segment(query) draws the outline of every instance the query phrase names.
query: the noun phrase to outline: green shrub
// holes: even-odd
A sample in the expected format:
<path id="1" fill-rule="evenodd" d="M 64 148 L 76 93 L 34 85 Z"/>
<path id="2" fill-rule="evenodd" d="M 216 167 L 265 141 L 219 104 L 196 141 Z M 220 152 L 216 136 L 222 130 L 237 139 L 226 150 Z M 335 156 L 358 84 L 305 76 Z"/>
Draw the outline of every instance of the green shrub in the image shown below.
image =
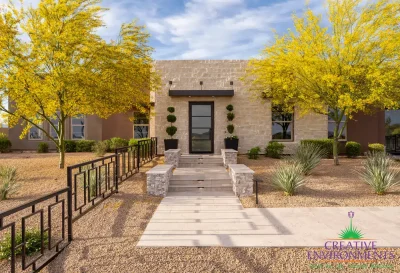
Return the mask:
<path id="1" fill-rule="evenodd" d="M 227 105 L 226 109 L 229 111 L 233 111 L 234 107 L 233 109 L 233 105 L 229 104 L 230 105 Z"/>
<path id="2" fill-rule="evenodd" d="M 112 151 L 118 148 L 125 147 L 129 145 L 129 141 L 125 139 L 117 137 L 115 137 L 110 139 L 110 148 Z"/>
<path id="3" fill-rule="evenodd" d="M 234 131 L 234 125 L 233 124 L 229 124 L 228 126 L 227 124 L 227 131 L 230 133 L 228 134 L 232 134 Z"/>
<path id="4" fill-rule="evenodd" d="M 167 121 L 171 123 L 174 123 L 176 120 L 177 119 L 175 115 L 170 114 L 170 115 L 167 116 Z"/>
<path id="5" fill-rule="evenodd" d="M 95 143 L 93 147 L 93 150 L 96 156 L 100 157 L 105 155 L 106 154 L 109 147 L 108 148 L 108 143 L 105 141 L 99 141 Z"/>
<path id="6" fill-rule="evenodd" d="M 172 139 L 172 136 L 176 134 L 177 130 L 177 127 L 173 126 L 170 126 L 166 128 L 166 131 L 169 136 L 171 136 Z"/>
<path id="7" fill-rule="evenodd" d="M 173 113 L 175 112 L 175 108 L 173 107 L 168 107 L 167 110 L 168 112 Z"/>
<path id="8" fill-rule="evenodd" d="M 361 144 L 357 142 L 352 141 L 348 141 L 345 146 L 346 150 L 346 153 L 349 158 L 354 158 L 360 155 L 361 153 Z"/>
<path id="9" fill-rule="evenodd" d="M 374 143 L 372 144 L 368 144 L 368 148 L 369 152 L 384 152 L 385 150 L 385 148 L 383 144 L 378 143 Z"/>
<path id="10" fill-rule="evenodd" d="M 135 139 L 133 138 L 129 140 L 129 146 L 132 146 L 137 145 L 140 140 L 148 140 L 151 138 L 147 138 Z"/>
<path id="11" fill-rule="evenodd" d="M 66 140 L 64 141 L 65 145 L 65 152 L 76 152 L 76 141 L 72 140 Z"/>
<path id="12" fill-rule="evenodd" d="M 25 238 L 26 242 L 25 249 L 27 255 L 30 256 L 40 251 L 41 249 L 41 234 L 40 230 L 36 229 L 29 229 L 25 231 Z M 4 236 L 4 237 L 0 242 L 0 259 L 11 259 L 11 244 L 12 246 L 11 238 L 11 234 L 9 233 Z M 22 234 L 17 232 L 15 239 L 17 245 L 22 245 Z M 44 231 L 43 236 L 44 246 L 48 245 L 48 233 Z M 18 247 L 15 252 L 16 255 L 22 255 L 22 247 Z"/>
<path id="13" fill-rule="evenodd" d="M 308 175 L 311 171 L 313 169 L 318 166 L 322 158 L 327 157 L 327 153 L 326 149 L 322 146 L 315 143 L 310 142 L 306 142 L 301 145 L 297 148 L 295 152 L 288 160 L 292 162 L 300 167 L 304 175 Z"/>
<path id="14" fill-rule="evenodd" d="M 42 142 L 41 141 L 38 145 L 37 152 L 40 153 L 48 153 L 49 151 L 49 147 L 48 143 Z"/>
<path id="15" fill-rule="evenodd" d="M 233 121 L 234 117 L 235 119 L 235 114 L 231 112 L 229 112 L 228 114 L 227 112 L 227 117 L 228 121 Z"/>
<path id="16" fill-rule="evenodd" d="M 297 189 L 305 183 L 305 178 L 302 172 L 302 167 L 298 164 L 291 162 L 287 162 L 279 165 L 276 169 L 273 175 L 272 180 L 274 186 L 278 189 L 283 191 L 285 195 L 290 196 L 294 195 Z"/>
<path id="17" fill-rule="evenodd" d="M 4 166 L 0 166 L 0 200 L 4 200 L 8 198 L 8 196 L 16 192 L 19 186 L 17 182 L 17 171 L 15 167 Z"/>
<path id="18" fill-rule="evenodd" d="M 93 148 L 96 143 L 96 141 L 92 140 L 78 140 L 76 143 L 76 152 L 92 152 L 93 150 Z"/>
<path id="19" fill-rule="evenodd" d="M 364 182 L 371 186 L 374 190 L 376 194 L 381 195 L 385 194 L 392 186 L 400 185 L 399 175 L 399 171 L 393 159 L 388 155 L 380 151 L 368 152 L 367 158 L 363 165 L 364 165 L 363 170 L 359 172 Z"/>
<path id="20" fill-rule="evenodd" d="M 333 155 L 333 139 L 307 139 L 305 140 L 301 140 L 301 145 L 309 143 L 311 143 L 319 146 L 325 151 L 326 157 L 332 157 Z"/>
<path id="21" fill-rule="evenodd" d="M 260 147 L 253 147 L 255 148 L 251 148 L 248 153 L 248 158 L 251 159 L 258 159 L 259 157 L 259 152 L 261 151 Z"/>
<path id="22" fill-rule="evenodd" d="M 280 158 L 283 153 L 284 147 L 285 147 L 284 144 L 274 141 L 270 141 L 265 149 L 265 156 L 273 158 Z"/>
<path id="23" fill-rule="evenodd" d="M 12 145 L 10 140 L 9 140 L 7 135 L 3 133 L 0 133 L 0 153 L 5 153 L 10 152 L 11 148 Z"/>

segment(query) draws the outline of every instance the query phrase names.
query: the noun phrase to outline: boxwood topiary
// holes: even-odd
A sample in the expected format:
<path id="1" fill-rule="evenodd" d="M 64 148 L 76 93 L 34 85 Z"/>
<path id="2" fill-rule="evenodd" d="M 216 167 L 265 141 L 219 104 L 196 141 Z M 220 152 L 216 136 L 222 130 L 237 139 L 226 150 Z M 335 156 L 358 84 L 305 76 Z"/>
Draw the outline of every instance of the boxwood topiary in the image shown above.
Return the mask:
<path id="1" fill-rule="evenodd" d="M 171 136 L 172 139 L 173 134 L 174 136 L 177 131 L 177 127 L 173 126 L 170 126 L 166 128 L 166 131 L 169 136 Z"/>
<path id="2" fill-rule="evenodd" d="M 168 112 L 173 113 L 175 112 L 175 108 L 173 107 L 168 107 L 167 110 Z"/>
<path id="3" fill-rule="evenodd" d="M 228 114 L 227 112 L 227 117 L 228 121 L 232 121 L 235 117 L 235 114 L 231 112 L 229 112 Z"/>
<path id="4" fill-rule="evenodd" d="M 227 124 L 227 131 L 230 133 L 228 134 L 232 134 L 234 131 L 234 125 L 233 124 L 229 124 L 228 126 Z"/>
<path id="5" fill-rule="evenodd" d="M 171 123 L 174 123 L 176 120 L 176 116 L 171 114 L 167 116 L 167 121 Z"/>
<path id="6" fill-rule="evenodd" d="M 234 107 L 233 109 L 233 105 L 229 104 L 230 105 L 227 105 L 226 109 L 229 111 L 233 111 Z"/>
<path id="7" fill-rule="evenodd" d="M 357 142 L 352 141 L 348 141 L 345 146 L 347 156 L 350 158 L 354 158 L 360 155 L 361 153 L 361 144 Z"/>

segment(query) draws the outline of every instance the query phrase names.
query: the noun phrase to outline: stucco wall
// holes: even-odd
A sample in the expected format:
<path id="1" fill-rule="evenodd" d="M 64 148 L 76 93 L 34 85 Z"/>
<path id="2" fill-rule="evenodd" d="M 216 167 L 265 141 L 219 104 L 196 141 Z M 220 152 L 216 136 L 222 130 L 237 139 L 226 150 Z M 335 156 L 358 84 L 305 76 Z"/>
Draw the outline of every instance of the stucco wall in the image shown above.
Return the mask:
<path id="1" fill-rule="evenodd" d="M 224 145 L 224 139 L 227 134 L 226 129 L 227 122 L 226 117 L 226 106 L 231 103 L 234 107 L 235 118 L 233 122 L 235 126 L 235 133 L 239 138 L 239 153 L 245 153 L 251 148 L 257 146 L 264 148 L 271 139 L 271 130 L 272 124 L 270 103 L 253 98 L 239 79 L 244 73 L 247 61 L 239 60 L 197 60 L 189 61 L 183 60 L 181 61 L 156 61 L 155 66 L 162 78 L 162 88 L 154 96 L 155 108 L 155 117 L 152 121 L 155 128 L 155 135 L 159 138 L 158 145 L 158 152 L 162 154 L 164 150 L 163 140 L 169 137 L 165 131 L 168 124 L 166 120 L 168 113 L 166 109 L 170 106 L 175 107 L 177 119 L 175 125 L 178 129 L 177 134 L 173 137 L 179 139 L 179 147 L 183 153 L 189 153 L 189 101 L 214 101 L 214 153 L 219 154 Z M 296 111 L 294 125 L 294 142 L 285 142 L 288 153 L 300 139 L 309 138 L 322 138 L 327 137 L 327 116 L 315 115 L 309 115 L 301 118 Z M 168 96 L 169 81 L 174 81 L 170 90 L 200 90 L 199 82 L 203 81 L 202 90 L 225 90 L 234 89 L 235 95 L 231 97 L 172 97 Z M 233 87 L 229 84 L 233 81 Z"/>

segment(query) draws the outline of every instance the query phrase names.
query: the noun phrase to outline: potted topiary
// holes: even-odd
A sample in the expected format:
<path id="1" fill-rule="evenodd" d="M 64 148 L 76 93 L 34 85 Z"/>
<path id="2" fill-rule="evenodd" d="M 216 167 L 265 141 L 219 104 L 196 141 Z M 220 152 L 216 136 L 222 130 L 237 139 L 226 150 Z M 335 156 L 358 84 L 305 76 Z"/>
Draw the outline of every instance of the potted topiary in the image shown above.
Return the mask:
<path id="1" fill-rule="evenodd" d="M 174 107 L 168 107 L 167 110 L 170 114 L 167 117 L 167 121 L 171 123 L 171 126 L 167 127 L 166 130 L 167 134 L 172 138 L 170 139 L 164 139 L 165 151 L 169 150 L 170 149 L 177 149 L 178 147 L 178 139 L 173 139 L 173 134 L 174 136 L 177 131 L 177 127 L 173 126 L 173 124 L 176 120 L 176 116 L 173 114 L 175 111 Z"/>
<path id="2" fill-rule="evenodd" d="M 229 134 L 230 135 L 225 138 L 225 149 L 233 149 L 237 151 L 238 149 L 238 137 L 235 135 L 233 135 L 234 129 L 234 125 L 229 122 L 232 122 L 235 117 L 235 114 L 231 111 L 233 111 L 233 106 L 231 105 L 229 105 L 225 108 L 228 110 L 227 117 L 228 122 L 227 129 L 227 130 Z"/>

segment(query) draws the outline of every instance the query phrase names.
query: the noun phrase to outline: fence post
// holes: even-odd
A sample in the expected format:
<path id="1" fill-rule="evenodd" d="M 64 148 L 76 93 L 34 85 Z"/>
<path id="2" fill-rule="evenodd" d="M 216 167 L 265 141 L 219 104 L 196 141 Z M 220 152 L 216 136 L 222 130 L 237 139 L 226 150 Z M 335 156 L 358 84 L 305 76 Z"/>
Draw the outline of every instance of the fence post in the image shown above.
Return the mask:
<path id="1" fill-rule="evenodd" d="M 115 160 L 116 164 L 115 179 L 115 183 L 116 193 L 118 193 L 118 181 L 119 177 L 120 163 L 118 152 L 118 149 L 115 149 Z"/>
<path id="2" fill-rule="evenodd" d="M 137 163 L 138 173 L 140 169 L 140 146 L 138 143 L 137 148 Z"/>
<path id="3" fill-rule="evenodd" d="M 73 239 L 73 235 L 72 216 L 72 192 L 72 169 L 71 167 L 67 167 L 67 179 L 68 193 L 67 200 L 68 204 L 67 204 L 68 224 L 68 242 L 71 242 Z"/>
<path id="4" fill-rule="evenodd" d="M 155 156 L 157 156 L 158 152 L 157 154 L 157 150 L 158 146 L 157 148 L 158 144 L 158 139 L 156 136 L 155 141 Z"/>
<path id="5" fill-rule="evenodd" d="M 153 142 L 151 138 L 150 140 L 150 155 L 151 161 L 153 158 Z"/>

